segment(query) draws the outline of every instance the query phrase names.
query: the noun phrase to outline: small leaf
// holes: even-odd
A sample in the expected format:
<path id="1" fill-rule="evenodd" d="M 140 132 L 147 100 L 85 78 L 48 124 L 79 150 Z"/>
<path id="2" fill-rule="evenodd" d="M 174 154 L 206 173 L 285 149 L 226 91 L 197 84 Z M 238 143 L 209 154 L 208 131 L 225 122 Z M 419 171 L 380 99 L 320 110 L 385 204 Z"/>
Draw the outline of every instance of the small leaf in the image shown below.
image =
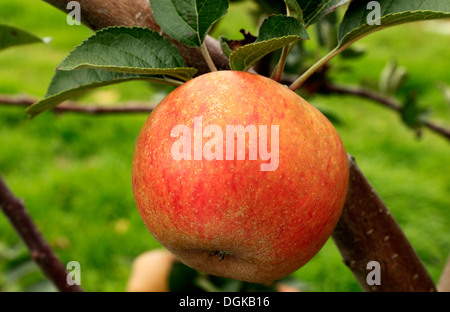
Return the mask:
<path id="1" fill-rule="evenodd" d="M 337 40 L 338 28 L 337 18 L 336 13 L 332 12 L 319 21 L 315 26 L 317 30 L 318 40 L 320 46 L 330 50 L 334 49 L 337 44 Z"/>
<path id="2" fill-rule="evenodd" d="M 86 92 L 89 90 L 99 87 L 128 81 L 139 80 L 145 80 L 170 84 L 161 76 L 142 75 L 122 73 L 100 70 L 101 69 L 83 68 L 70 71 L 57 71 L 53 78 L 46 95 L 44 99 L 28 107 L 26 111 L 30 116 L 32 118 L 39 114 L 56 106 L 62 102 L 68 99 Z"/>
<path id="3" fill-rule="evenodd" d="M 438 88 L 441 89 L 446 103 L 447 103 L 447 105 L 450 109 L 450 86 L 446 84 L 441 82 L 442 83 L 438 83 Z"/>
<path id="4" fill-rule="evenodd" d="M 400 88 L 406 80 L 407 76 L 407 72 L 406 68 L 398 66 L 396 61 L 392 59 L 385 67 L 382 71 L 380 76 L 379 85 L 379 89 L 381 93 L 388 95 L 394 95 Z"/>
<path id="5" fill-rule="evenodd" d="M 230 65 L 231 69 L 236 70 L 245 71 L 252 65 L 266 55 L 288 45 L 296 42 L 302 39 L 309 39 L 308 33 L 302 24 L 298 20 L 293 17 L 289 17 L 282 15 L 275 15 L 266 19 L 261 26 L 258 37 L 255 43 L 244 45 L 233 52 L 230 56 Z"/>
<path id="6" fill-rule="evenodd" d="M 219 37 L 219 41 L 223 54 L 229 58 L 231 54 L 233 51 L 230 46 L 229 44 L 229 40 L 225 37 L 221 36 Z"/>
<path id="7" fill-rule="evenodd" d="M 11 26 L 5 25 L 0 24 L 0 50 L 8 48 L 13 46 L 26 44 L 37 43 L 43 43 L 44 40 L 28 32 Z"/>
<path id="8" fill-rule="evenodd" d="M 275 15 L 266 19 L 260 27 L 258 36 L 256 42 L 260 42 L 265 41 L 276 38 L 279 38 L 287 36 L 298 36 L 302 39 L 309 39 L 308 33 L 303 25 L 296 19 L 292 17 L 288 17 L 284 15 Z"/>
<path id="9" fill-rule="evenodd" d="M 420 136 L 420 129 L 423 124 L 427 119 L 429 117 L 430 111 L 425 108 L 419 107 L 417 99 L 417 95 L 415 92 L 411 92 L 406 98 L 403 104 L 401 111 L 401 117 L 403 122 L 411 129 L 415 130 L 417 135 Z"/>
<path id="10" fill-rule="evenodd" d="M 231 54 L 230 59 L 230 66 L 232 70 L 245 71 L 264 56 L 281 48 L 292 43 L 296 42 L 301 39 L 297 36 L 287 36 L 285 37 L 272 39 L 265 41 L 252 44 L 241 47 Z"/>
<path id="11" fill-rule="evenodd" d="M 150 0 L 152 11 L 157 23 L 160 25 L 163 31 L 173 38 L 189 46 L 200 47 L 204 40 L 211 26 L 221 17 L 226 14 L 229 5 L 228 0 Z"/>
<path id="12" fill-rule="evenodd" d="M 146 28 L 134 27 L 111 27 L 102 30 L 93 35 L 72 51 L 62 62 L 58 67 L 58 70 L 72 70 L 82 68 L 89 68 L 100 69 L 125 73 L 151 75 L 165 75 L 175 77 L 185 81 L 190 79 L 198 71 L 193 68 L 186 68 L 185 62 L 175 47 L 165 38 L 155 31 Z"/>
<path id="13" fill-rule="evenodd" d="M 297 1 L 303 12 L 303 20 L 306 27 L 310 26 L 311 24 L 315 23 L 321 19 L 328 14 L 334 11 L 339 7 L 351 1 L 349 0 L 318 0 L 320 1 L 314 0 L 297 0 Z"/>
<path id="14" fill-rule="evenodd" d="M 375 20 L 371 20 L 372 15 L 374 15 L 376 9 L 371 10 L 367 8 L 368 1 L 353 1 L 350 5 L 344 17 L 339 30 L 339 49 L 341 50 L 354 42 L 371 33 L 388 27 L 405 23 L 410 22 L 434 19 L 446 18 L 450 17 L 450 1 L 422 0 L 397 1 L 389 0 L 379 0 L 381 17 Z"/>

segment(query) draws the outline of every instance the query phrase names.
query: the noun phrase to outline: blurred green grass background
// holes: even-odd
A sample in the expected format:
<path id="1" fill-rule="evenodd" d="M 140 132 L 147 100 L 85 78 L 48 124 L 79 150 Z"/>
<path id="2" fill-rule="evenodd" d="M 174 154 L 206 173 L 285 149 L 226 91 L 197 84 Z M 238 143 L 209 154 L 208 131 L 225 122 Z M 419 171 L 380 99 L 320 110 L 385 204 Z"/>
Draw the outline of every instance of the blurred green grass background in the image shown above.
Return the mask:
<path id="1" fill-rule="evenodd" d="M 131 162 L 135 140 L 147 115 L 87 116 L 71 114 L 56 115 L 48 112 L 28 122 L 23 108 L 0 107 L 0 173 L 16 195 L 23 198 L 32 217 L 64 263 L 74 260 L 81 264 L 82 286 L 86 291 L 124 291 L 132 260 L 141 253 L 159 246 L 145 228 L 135 207 L 131 185 Z M 450 145 L 448 141 L 425 129 L 422 140 L 416 139 L 412 131 L 402 124 L 398 115 L 369 101 L 353 97 L 333 96 L 317 96 L 310 99 L 313 104 L 332 112 L 342 122 L 336 126 L 347 148 L 390 209 L 436 282 L 450 250 L 450 175 Z M 382 69 L 391 58 L 409 69 L 410 77 L 402 92 L 417 90 L 424 105 L 433 109 L 432 119 L 449 125 L 450 111 L 437 82 L 450 83 L 449 34 L 429 31 L 443 24 L 417 23 L 388 29 L 369 36 L 357 44 L 367 49 L 367 54 L 356 60 L 335 59 L 330 63 L 339 69 L 332 78 L 341 83 L 357 83 L 377 80 Z M 54 40 L 48 45 L 39 44 L 12 48 L 0 52 L 0 94 L 43 96 L 57 65 L 73 48 L 93 33 L 84 26 L 67 26 L 65 14 L 41 1 L 16 0 L 0 3 L 0 22 L 28 30 L 41 37 L 51 36 Z M 343 262 L 331 239 L 312 260 L 293 275 L 302 281 L 305 291 L 359 291 L 359 286 Z M 157 103 L 168 89 L 142 82 L 133 82 L 99 89 L 84 96 L 78 100 L 104 104 L 135 100 Z M 248 4 L 236 4 L 215 29 L 214 34 L 223 34 L 230 38 L 240 38 L 239 29 L 244 28 L 254 32 L 255 27 L 248 15 Z M 9 271 L 11 264 L 0 254 L 0 290 L 30 290 L 29 285 L 43 278 L 39 271 L 20 281 L 13 281 Z M 22 243 L 4 216 L 0 216 L 0 248 L 12 248 Z"/>

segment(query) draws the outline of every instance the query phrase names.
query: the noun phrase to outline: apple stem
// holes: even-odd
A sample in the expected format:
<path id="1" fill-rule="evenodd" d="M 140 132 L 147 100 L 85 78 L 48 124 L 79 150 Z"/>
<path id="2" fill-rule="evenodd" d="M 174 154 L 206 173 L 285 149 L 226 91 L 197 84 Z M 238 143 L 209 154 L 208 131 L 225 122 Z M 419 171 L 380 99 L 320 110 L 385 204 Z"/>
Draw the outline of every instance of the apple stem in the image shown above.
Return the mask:
<path id="1" fill-rule="evenodd" d="M 276 67 L 272 75 L 272 79 L 278 82 L 280 82 L 282 77 L 283 72 L 285 67 L 286 61 L 289 54 L 292 49 L 292 45 L 287 46 L 289 47 L 283 47 L 281 56 L 279 62 Z"/>
<path id="2" fill-rule="evenodd" d="M 204 41 L 201 45 L 201 51 L 203 55 L 210 70 L 213 72 L 217 71 L 217 67 L 215 65 L 213 60 L 212 59 L 206 46 L 206 44 Z"/>
<path id="3" fill-rule="evenodd" d="M 334 56 L 338 54 L 336 52 L 336 48 L 329 53 L 321 59 L 318 61 L 305 72 L 296 80 L 288 87 L 293 91 L 296 91 L 309 77 L 321 67 L 334 57 Z"/>

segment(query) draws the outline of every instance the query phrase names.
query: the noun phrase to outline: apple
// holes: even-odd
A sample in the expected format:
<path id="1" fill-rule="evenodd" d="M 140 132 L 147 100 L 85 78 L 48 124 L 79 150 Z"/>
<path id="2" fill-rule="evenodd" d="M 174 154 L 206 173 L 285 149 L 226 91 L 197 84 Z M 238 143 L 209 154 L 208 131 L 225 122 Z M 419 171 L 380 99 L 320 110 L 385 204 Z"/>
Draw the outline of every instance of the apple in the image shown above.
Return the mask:
<path id="1" fill-rule="evenodd" d="M 161 249 L 156 249 L 144 253 L 138 256 L 133 262 L 131 271 L 126 288 L 127 292 L 169 292 L 169 280 L 170 272 L 174 263 L 176 262 L 176 258 L 172 254 L 165 250 Z"/>
<path id="2" fill-rule="evenodd" d="M 145 225 L 155 238 L 182 262 L 195 269 L 210 274 L 255 283 L 270 283 L 299 269 L 317 253 L 330 236 L 340 216 L 347 192 L 348 180 L 348 163 L 346 151 L 336 129 L 317 109 L 285 86 L 265 77 L 252 73 L 232 71 L 219 71 L 202 75 L 187 82 L 170 93 L 148 117 L 137 139 L 132 166 L 132 184 L 136 205 Z"/>

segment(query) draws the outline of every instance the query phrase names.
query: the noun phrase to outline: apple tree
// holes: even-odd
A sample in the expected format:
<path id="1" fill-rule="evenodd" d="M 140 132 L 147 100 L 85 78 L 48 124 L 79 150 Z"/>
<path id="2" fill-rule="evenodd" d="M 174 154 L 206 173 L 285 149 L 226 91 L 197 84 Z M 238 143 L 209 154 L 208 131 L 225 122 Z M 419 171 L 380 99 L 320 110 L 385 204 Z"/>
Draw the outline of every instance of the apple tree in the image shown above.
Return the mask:
<path id="1" fill-rule="evenodd" d="M 60 104 L 99 87 L 137 80 L 166 85 L 177 88 L 206 73 L 229 70 L 251 73 L 266 77 L 307 98 L 319 94 L 332 94 L 347 95 L 369 99 L 399 115 L 402 121 L 419 137 L 424 127 L 450 140 L 450 130 L 430 119 L 414 93 L 402 98 L 397 92 L 405 80 L 406 72 L 394 63 L 388 64 L 382 74 L 379 90 L 361 85 L 342 85 L 332 80 L 334 67 L 328 62 L 338 56 L 348 59 L 358 58 L 363 52 L 354 47 L 355 42 L 373 33 L 389 27 L 411 22 L 450 18 L 450 2 L 429 0 L 391 1 L 336 0 L 326 1 L 298 0 L 272 1 L 258 0 L 258 31 L 256 35 L 242 29 L 243 38 L 212 37 L 210 33 L 216 22 L 226 15 L 229 4 L 229 0 L 158 0 L 94 1 L 80 0 L 76 2 L 80 12 L 72 15 L 96 32 L 77 46 L 58 66 L 44 98 L 37 101 L 29 100 L 14 101 L 8 98 L 0 99 L 1 103 L 25 105 L 31 121 L 45 111 L 76 111 L 96 114 L 151 111 L 149 107 L 116 108 L 95 110 Z M 421 260 L 382 200 L 358 166 L 348 149 L 349 184 L 344 206 L 332 238 L 363 291 L 435 291 L 436 287 Z M 28 247 L 33 258 L 61 291 L 81 291 L 80 286 L 67 284 L 67 272 L 28 215 L 23 203 L 12 194 L 4 182 L 0 180 L 0 206 Z M 0 50 L 14 45 L 35 43 L 43 41 L 30 33 L 10 26 L 0 25 Z M 211 278 L 215 283 L 202 282 L 203 289 L 210 290 L 224 289 L 247 290 L 257 286 L 243 283 L 237 284 L 218 278 Z M 174 289 L 183 287 L 178 280 L 192 280 L 199 272 L 176 264 L 172 270 L 171 283 Z M 381 265 L 383 284 L 367 283 L 367 268 L 370 263 Z M 69 0 L 44 0 L 64 12 L 70 11 Z M 308 53 L 306 47 L 309 40 L 317 40 L 316 53 Z M 324 115 L 333 121 L 334 115 L 323 111 Z"/>

